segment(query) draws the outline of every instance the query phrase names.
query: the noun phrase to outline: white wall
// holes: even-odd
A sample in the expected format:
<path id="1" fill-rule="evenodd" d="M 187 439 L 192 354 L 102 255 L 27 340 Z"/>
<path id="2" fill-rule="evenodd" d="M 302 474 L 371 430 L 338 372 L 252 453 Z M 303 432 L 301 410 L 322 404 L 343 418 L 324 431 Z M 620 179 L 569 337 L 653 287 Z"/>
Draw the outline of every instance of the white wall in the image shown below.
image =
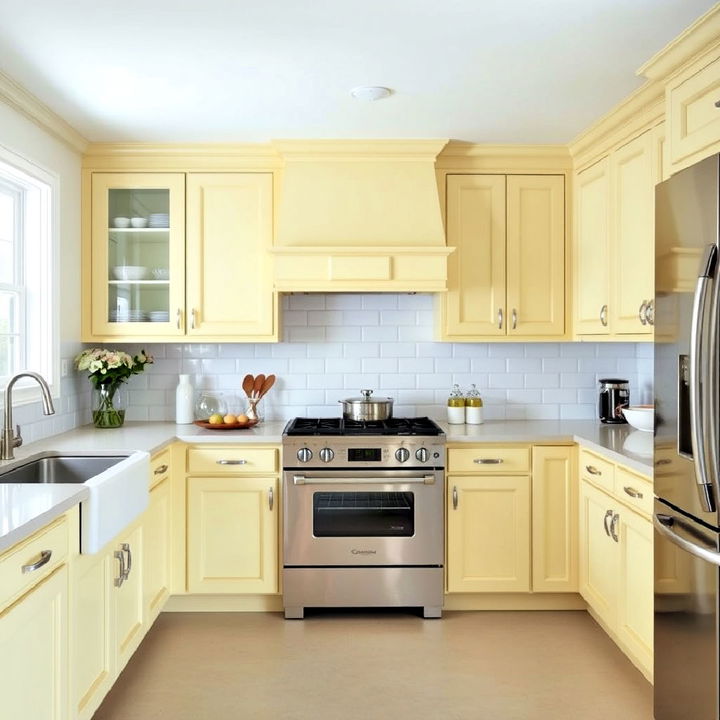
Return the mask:
<path id="1" fill-rule="evenodd" d="M 81 158 L 79 154 L 10 107 L 0 102 L 0 145 L 57 176 L 59 192 L 57 197 L 58 219 L 59 264 L 58 313 L 59 322 L 58 337 L 60 358 L 72 359 L 80 348 L 80 268 Z M 46 418 L 42 414 L 40 402 L 19 406 L 14 410 L 13 419 L 22 426 L 23 435 L 26 441 L 36 440 L 75 427 L 83 421 L 89 400 L 85 385 L 72 371 L 69 376 L 60 381 L 60 397 L 56 403 L 56 415 Z"/>
<path id="2" fill-rule="evenodd" d="M 276 344 L 179 344 L 149 345 L 145 348 L 156 356 L 156 363 L 130 381 L 128 420 L 174 420 L 174 391 L 179 373 L 189 373 L 195 388 L 221 389 L 227 395 L 231 410 L 242 410 L 241 380 L 246 373 L 275 373 L 279 380 L 262 405 L 266 419 L 286 419 L 297 415 L 318 416 L 339 416 L 338 399 L 359 395 L 360 388 L 374 388 L 377 394 L 395 398 L 395 415 L 443 414 L 448 392 L 454 382 L 466 389 L 475 382 L 484 398 L 488 419 L 595 419 L 599 377 L 620 376 L 630 381 L 632 403 L 652 402 L 652 343 L 434 343 L 432 296 L 425 294 L 296 294 L 282 298 L 283 342 Z M 142 346 L 117 344 L 120 349 L 136 352 Z"/>

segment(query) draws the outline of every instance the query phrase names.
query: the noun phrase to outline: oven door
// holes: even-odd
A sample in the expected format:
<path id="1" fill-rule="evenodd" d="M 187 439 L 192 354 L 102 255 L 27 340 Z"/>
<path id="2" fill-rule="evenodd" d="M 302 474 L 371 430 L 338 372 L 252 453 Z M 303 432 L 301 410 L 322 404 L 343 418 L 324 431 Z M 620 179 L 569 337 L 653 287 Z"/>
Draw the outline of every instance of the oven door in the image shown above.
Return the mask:
<path id="1" fill-rule="evenodd" d="M 288 471 L 284 472 L 284 563 L 285 567 L 442 565 L 444 556 L 443 533 L 443 473 L 436 471 L 342 471 Z"/>

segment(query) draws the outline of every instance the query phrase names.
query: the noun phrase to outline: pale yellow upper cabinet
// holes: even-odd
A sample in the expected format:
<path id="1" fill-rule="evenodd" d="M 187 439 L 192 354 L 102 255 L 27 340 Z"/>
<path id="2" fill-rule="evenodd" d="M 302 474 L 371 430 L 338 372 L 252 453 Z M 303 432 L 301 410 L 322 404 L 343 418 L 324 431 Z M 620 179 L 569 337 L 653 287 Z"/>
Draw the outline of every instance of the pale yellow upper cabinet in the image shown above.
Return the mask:
<path id="1" fill-rule="evenodd" d="M 608 329 L 609 283 L 609 226 L 610 177 L 607 158 L 576 175 L 575 251 L 575 333 L 580 334 L 606 334 Z"/>
<path id="2" fill-rule="evenodd" d="M 720 57 L 716 57 L 705 65 L 694 63 L 683 72 L 671 80 L 666 89 L 666 114 L 668 129 L 670 171 L 675 172 L 717 152 L 720 151 L 720 104 Z"/>
<path id="3" fill-rule="evenodd" d="M 565 278 L 564 177 L 559 175 L 462 175 L 448 174 L 446 180 L 446 213 L 448 246 L 456 249 L 448 260 L 448 293 L 440 299 L 440 336 L 448 340 L 487 340 L 516 336 L 524 338 L 562 336 L 564 332 Z"/>
<path id="4" fill-rule="evenodd" d="M 93 173 L 92 179 L 91 222 L 91 336 L 108 336 L 171 337 L 183 334 L 182 316 L 185 303 L 185 271 L 184 254 L 185 232 L 185 175 L 180 173 L 145 173 L 129 174 Z"/>
<path id="5" fill-rule="evenodd" d="M 268 251 L 272 243 L 272 173 L 210 173 L 187 175 L 187 279 L 188 335 L 243 336 L 272 336 L 274 329 L 274 310 L 271 259 Z"/>
<path id="6" fill-rule="evenodd" d="M 505 242 L 506 235 L 505 214 L 505 175 L 448 175 L 447 180 L 447 245 L 456 249 L 448 258 L 448 289 L 446 299 L 444 332 L 448 337 L 505 336 L 505 331 L 501 316 L 505 306 L 505 283 L 506 271 Z"/>
<path id="7" fill-rule="evenodd" d="M 565 300 L 565 269 L 564 176 L 507 176 L 507 305 L 507 334 L 513 336 L 563 335 L 565 328 L 564 316 Z"/>
<path id="8" fill-rule="evenodd" d="M 653 166 L 653 132 L 647 131 L 611 154 L 610 158 L 613 190 L 611 247 L 613 296 L 610 305 L 610 327 L 613 333 L 652 333 L 652 327 L 647 317 L 647 308 L 654 298 L 654 190 L 656 170 Z"/>
<path id="9" fill-rule="evenodd" d="M 91 174 L 91 198 L 90 239 L 85 244 L 85 281 L 91 286 L 85 300 L 83 336 L 85 340 L 126 339 L 180 340 L 194 337 L 221 340 L 274 341 L 278 339 L 276 295 L 273 288 L 270 248 L 272 241 L 272 173 L 111 173 L 95 172 Z"/>

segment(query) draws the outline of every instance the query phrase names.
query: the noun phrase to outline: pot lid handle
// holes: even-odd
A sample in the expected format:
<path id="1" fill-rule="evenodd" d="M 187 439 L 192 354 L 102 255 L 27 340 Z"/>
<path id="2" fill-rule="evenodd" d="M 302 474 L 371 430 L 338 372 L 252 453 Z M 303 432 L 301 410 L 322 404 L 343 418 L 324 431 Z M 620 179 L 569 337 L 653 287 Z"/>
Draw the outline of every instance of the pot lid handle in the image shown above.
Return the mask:
<path id="1" fill-rule="evenodd" d="M 363 389 L 360 391 L 366 400 L 369 400 L 371 395 L 372 395 L 373 391 L 372 389 Z"/>

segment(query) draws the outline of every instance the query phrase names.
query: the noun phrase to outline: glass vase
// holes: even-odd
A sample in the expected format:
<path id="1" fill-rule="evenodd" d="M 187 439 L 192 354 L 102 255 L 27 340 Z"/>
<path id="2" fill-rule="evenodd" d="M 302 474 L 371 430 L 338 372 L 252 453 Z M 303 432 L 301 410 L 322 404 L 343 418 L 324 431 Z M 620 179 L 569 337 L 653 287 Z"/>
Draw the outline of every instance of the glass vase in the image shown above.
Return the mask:
<path id="1" fill-rule="evenodd" d="M 101 385 L 93 390 L 93 400 L 92 411 L 93 423 L 96 428 L 116 428 L 121 427 L 124 423 L 126 408 L 126 398 L 124 390 L 118 385 Z"/>

